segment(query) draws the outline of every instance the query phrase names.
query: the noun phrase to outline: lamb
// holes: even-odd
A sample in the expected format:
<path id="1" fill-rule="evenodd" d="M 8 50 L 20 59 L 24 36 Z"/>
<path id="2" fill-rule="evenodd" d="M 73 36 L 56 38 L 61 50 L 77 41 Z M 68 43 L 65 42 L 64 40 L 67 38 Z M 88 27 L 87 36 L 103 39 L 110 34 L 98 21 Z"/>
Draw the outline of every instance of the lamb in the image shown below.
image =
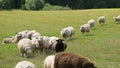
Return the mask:
<path id="1" fill-rule="evenodd" d="M 118 17 L 113 17 L 115 22 L 118 23 L 120 23 L 120 16 L 116 16 Z"/>
<path id="2" fill-rule="evenodd" d="M 60 33 L 61 33 L 61 36 L 66 39 L 68 38 L 72 38 L 70 37 L 74 36 L 75 32 L 75 30 L 72 26 L 68 26 L 70 27 L 63 28 Z"/>
<path id="3" fill-rule="evenodd" d="M 4 44 L 11 43 L 13 42 L 11 41 L 13 41 L 15 37 L 13 36 L 10 38 L 4 38 L 2 43 Z"/>
<path id="4" fill-rule="evenodd" d="M 93 63 L 94 62 L 91 62 L 88 58 L 81 56 L 71 53 L 61 52 L 60 52 L 56 54 L 55 57 L 54 64 L 54 68 L 98 68 L 96 67 L 95 66 Z"/>
<path id="5" fill-rule="evenodd" d="M 50 45 L 50 49 L 53 49 L 51 50 L 58 52 L 63 51 L 67 48 L 67 44 L 64 42 L 65 41 L 57 37 L 53 36 L 48 39 L 50 39 L 49 43 Z"/>
<path id="6" fill-rule="evenodd" d="M 27 61 L 21 61 L 17 63 L 15 67 L 16 68 L 36 68 L 36 65 L 31 62 Z"/>
<path id="7" fill-rule="evenodd" d="M 94 19 L 90 19 L 88 22 L 89 25 L 90 23 L 90 28 L 92 28 L 95 24 L 96 23 Z"/>
<path id="8" fill-rule="evenodd" d="M 17 45 L 19 50 L 21 53 L 22 57 L 28 57 L 30 55 L 31 51 L 32 44 L 31 40 L 27 38 L 24 38 L 20 40 Z"/>
<path id="9" fill-rule="evenodd" d="M 90 24 L 85 24 L 81 26 L 80 25 L 80 30 L 83 34 L 87 32 L 89 33 L 90 31 Z"/>
<path id="10" fill-rule="evenodd" d="M 54 68 L 54 60 L 55 56 L 53 55 L 49 55 L 49 56 L 45 58 L 44 63 L 44 68 Z"/>
<path id="11" fill-rule="evenodd" d="M 12 42 L 13 43 L 18 43 L 18 41 L 22 39 L 22 37 L 23 39 L 22 34 L 18 33 L 15 35 L 15 37 Z"/>
<path id="12" fill-rule="evenodd" d="M 100 24 L 104 24 L 106 20 L 105 17 L 106 16 L 100 16 L 102 17 L 98 17 L 98 21 Z"/>

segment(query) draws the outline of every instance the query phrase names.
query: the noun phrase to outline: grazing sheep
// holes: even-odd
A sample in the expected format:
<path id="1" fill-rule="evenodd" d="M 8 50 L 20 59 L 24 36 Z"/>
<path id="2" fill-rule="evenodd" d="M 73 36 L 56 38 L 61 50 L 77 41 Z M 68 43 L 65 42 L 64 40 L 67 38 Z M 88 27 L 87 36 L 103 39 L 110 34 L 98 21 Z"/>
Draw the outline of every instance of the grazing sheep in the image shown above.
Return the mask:
<path id="1" fill-rule="evenodd" d="M 80 25 L 80 30 L 83 34 L 87 32 L 90 32 L 90 24 L 85 24 L 81 26 Z"/>
<path id="2" fill-rule="evenodd" d="M 96 23 L 95 20 L 91 19 L 88 21 L 88 24 L 90 24 L 90 28 L 92 28 L 95 24 Z"/>
<path id="3" fill-rule="evenodd" d="M 17 33 L 15 36 L 15 37 L 12 42 L 13 43 L 18 43 L 18 41 L 22 39 L 22 37 L 23 39 L 22 34 Z"/>
<path id="4" fill-rule="evenodd" d="M 15 67 L 16 68 L 36 68 L 36 65 L 31 62 L 27 61 L 20 61 L 22 62 L 18 62 Z"/>
<path id="5" fill-rule="evenodd" d="M 100 24 L 104 24 L 106 20 L 105 17 L 106 16 L 100 16 L 102 17 L 98 17 L 98 21 Z"/>
<path id="6" fill-rule="evenodd" d="M 50 49 L 49 46 L 49 39 L 50 41 L 49 37 L 45 36 L 43 36 L 43 40 L 42 44 L 44 45 L 42 45 L 40 50 L 44 52 L 45 51 L 49 49 Z"/>
<path id="7" fill-rule="evenodd" d="M 61 33 L 61 36 L 66 39 L 69 38 L 73 37 L 75 33 L 75 29 L 71 26 L 68 27 L 64 28 L 63 28 L 60 33 Z"/>
<path id="8" fill-rule="evenodd" d="M 94 66 L 94 65 L 88 58 L 81 56 L 80 56 L 72 53 L 60 52 L 56 54 L 55 57 L 54 64 L 54 68 L 98 68 Z"/>
<path id="9" fill-rule="evenodd" d="M 120 16 L 116 16 L 118 17 L 113 17 L 115 22 L 118 23 L 120 23 Z"/>
<path id="10" fill-rule="evenodd" d="M 48 39 L 50 39 L 49 43 L 50 45 L 50 49 L 51 49 L 57 52 L 63 51 L 67 48 L 67 44 L 64 42 L 65 41 L 57 37 L 53 36 Z"/>
<path id="11" fill-rule="evenodd" d="M 31 51 L 32 44 L 31 40 L 27 38 L 24 38 L 20 40 L 17 45 L 19 50 L 20 51 L 22 56 L 24 57 L 28 57 L 30 55 Z"/>
<path id="12" fill-rule="evenodd" d="M 53 55 L 49 55 L 51 56 L 46 57 L 44 61 L 44 68 L 54 68 L 54 60 L 55 56 Z"/>
<path id="13" fill-rule="evenodd" d="M 37 37 L 33 37 L 31 41 L 32 41 L 32 49 L 33 53 L 39 51 L 37 50 L 41 50 L 40 49 L 43 44 L 43 37 L 41 36 L 35 36 Z"/>
<path id="14" fill-rule="evenodd" d="M 4 44 L 11 43 L 12 43 L 13 39 L 14 41 L 14 36 L 10 38 L 4 38 L 2 43 Z"/>

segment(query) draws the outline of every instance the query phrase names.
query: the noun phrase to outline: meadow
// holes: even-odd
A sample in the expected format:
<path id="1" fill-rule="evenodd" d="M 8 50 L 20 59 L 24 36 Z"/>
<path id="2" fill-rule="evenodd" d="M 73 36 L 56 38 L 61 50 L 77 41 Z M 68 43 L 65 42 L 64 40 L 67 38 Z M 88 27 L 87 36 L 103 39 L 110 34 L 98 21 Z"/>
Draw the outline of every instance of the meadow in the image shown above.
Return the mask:
<path id="1" fill-rule="evenodd" d="M 93 61 L 98 68 L 120 68 L 120 25 L 115 23 L 113 17 L 119 15 L 120 15 L 120 9 L 93 9 L 89 10 L 77 10 L 59 11 L 28 11 L 16 10 L 4 11 L 0 11 L 0 68 L 14 68 L 15 66 L 19 61 L 26 60 L 33 62 L 37 67 L 38 68 L 43 68 L 43 63 L 46 56 L 53 54 L 56 54 L 51 52 L 50 53 L 48 52 L 44 54 L 39 53 L 39 52 L 32 57 L 30 58 L 25 58 L 21 57 L 17 47 L 17 44 L 2 44 L 2 41 L 4 38 L 13 36 L 18 32 L 28 29 L 29 30 L 35 30 L 41 33 L 41 35 L 48 36 L 56 36 L 62 38 L 60 35 L 60 32 L 62 28 L 69 26 L 73 26 L 75 29 L 76 30 L 75 35 L 72 39 L 69 39 L 65 40 L 68 46 L 65 52 L 69 52 L 77 54 L 82 55 L 89 58 L 92 62 Z M 82 34 L 79 29 L 80 27 L 80 25 L 87 23 L 88 19 L 92 19 L 96 20 L 96 23 L 95 27 L 92 28 L 88 36 Z M 97 21 L 98 16 L 103 16 L 103 14 L 106 18 L 106 23 L 102 26 L 101 27 Z"/>

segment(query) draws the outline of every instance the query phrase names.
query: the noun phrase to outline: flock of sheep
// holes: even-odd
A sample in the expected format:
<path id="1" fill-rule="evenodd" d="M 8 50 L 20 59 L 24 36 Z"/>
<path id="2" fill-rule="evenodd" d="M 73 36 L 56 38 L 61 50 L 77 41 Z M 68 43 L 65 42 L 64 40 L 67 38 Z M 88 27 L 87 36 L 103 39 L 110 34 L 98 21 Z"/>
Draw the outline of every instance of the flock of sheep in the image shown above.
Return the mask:
<path id="1" fill-rule="evenodd" d="M 44 68 L 97 68 L 88 58 L 81 56 L 71 53 L 63 52 L 66 50 L 67 46 L 66 42 L 62 39 L 55 36 L 50 37 L 46 36 L 42 36 L 40 33 L 35 30 L 26 30 L 16 33 L 16 35 L 9 38 L 5 38 L 3 41 L 3 44 L 12 43 L 17 43 L 18 49 L 19 50 L 22 57 L 29 57 L 32 51 L 33 54 L 39 51 L 41 52 L 45 52 L 46 50 L 50 50 L 56 52 L 56 54 L 55 55 L 51 55 L 45 58 L 44 63 Z M 60 33 L 61 35 L 64 39 L 71 38 L 73 37 L 75 33 L 75 29 L 71 26 L 65 28 L 63 28 Z M 89 23 L 80 26 L 80 30 L 84 35 L 84 33 L 88 33 L 92 27 L 94 27 L 96 22 L 94 22 L 96 21 L 92 19 L 87 22 Z M 35 66 L 32 62 L 26 61 L 22 61 L 18 63 L 15 67 L 16 68 L 36 68 L 36 64 Z M 105 16 L 102 16 L 98 18 L 98 22 L 102 25 L 104 24 L 106 20 Z M 116 16 L 118 17 L 114 17 L 114 19 L 116 23 L 120 23 L 120 16 Z"/>

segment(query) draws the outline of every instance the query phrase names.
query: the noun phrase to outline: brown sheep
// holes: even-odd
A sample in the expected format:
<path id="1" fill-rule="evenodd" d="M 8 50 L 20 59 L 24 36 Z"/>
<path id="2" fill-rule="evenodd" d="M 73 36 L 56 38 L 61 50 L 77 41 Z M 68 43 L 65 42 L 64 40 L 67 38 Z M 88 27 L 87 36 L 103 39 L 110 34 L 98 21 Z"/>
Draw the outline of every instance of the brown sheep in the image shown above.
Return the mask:
<path id="1" fill-rule="evenodd" d="M 72 53 L 60 52 L 55 55 L 54 68 L 98 68 L 94 66 L 94 65 L 89 59 L 82 56 L 77 55 Z"/>

